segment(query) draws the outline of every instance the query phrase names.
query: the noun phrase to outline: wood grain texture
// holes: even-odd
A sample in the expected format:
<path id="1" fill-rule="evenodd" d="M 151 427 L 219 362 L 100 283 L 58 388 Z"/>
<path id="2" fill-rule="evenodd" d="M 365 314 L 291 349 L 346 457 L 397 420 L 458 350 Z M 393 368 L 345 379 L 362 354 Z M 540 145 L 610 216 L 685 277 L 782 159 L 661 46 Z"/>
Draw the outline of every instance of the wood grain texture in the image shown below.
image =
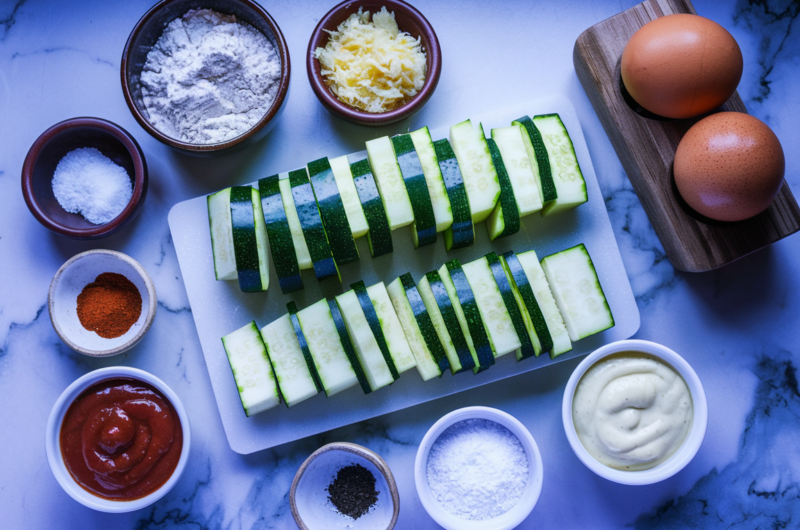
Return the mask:
<path id="1" fill-rule="evenodd" d="M 675 192 L 671 174 L 674 157 L 678 144 L 685 133 L 698 119 L 659 121 L 640 116 L 626 103 L 621 91 L 620 60 L 624 48 L 630 37 L 647 22 L 664 15 L 679 13 L 696 13 L 689 0 L 649 0 L 593 26 L 580 35 L 575 44 L 573 58 L 576 72 L 594 107 L 649 218 L 673 266 L 679 270 L 697 272 L 715 269 L 768 245 L 800 230 L 800 209 L 785 181 L 771 207 L 754 218 L 735 223 L 721 223 L 707 222 L 684 210 Z M 748 112 L 737 92 L 719 110 Z"/>

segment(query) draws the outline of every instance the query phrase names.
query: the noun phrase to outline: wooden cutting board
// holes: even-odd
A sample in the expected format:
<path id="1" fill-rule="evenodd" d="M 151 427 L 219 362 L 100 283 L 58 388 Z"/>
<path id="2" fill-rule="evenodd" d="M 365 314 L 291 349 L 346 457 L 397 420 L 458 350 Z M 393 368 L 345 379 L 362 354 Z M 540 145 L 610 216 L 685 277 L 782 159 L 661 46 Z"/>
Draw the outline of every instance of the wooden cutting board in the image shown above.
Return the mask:
<path id="1" fill-rule="evenodd" d="M 686 208 L 674 187 L 671 171 L 677 146 L 684 134 L 697 120 L 658 121 L 641 116 L 627 104 L 621 88 L 620 59 L 624 48 L 630 37 L 646 23 L 664 15 L 696 12 L 689 0 L 649 0 L 593 26 L 581 34 L 575 44 L 573 58 L 577 74 L 593 105 L 650 220 L 673 266 L 682 271 L 699 272 L 718 268 L 800 230 L 800 208 L 785 181 L 771 207 L 754 218 L 734 223 L 718 223 L 704 218 Z M 735 93 L 720 110 L 747 112 L 739 94 Z"/>

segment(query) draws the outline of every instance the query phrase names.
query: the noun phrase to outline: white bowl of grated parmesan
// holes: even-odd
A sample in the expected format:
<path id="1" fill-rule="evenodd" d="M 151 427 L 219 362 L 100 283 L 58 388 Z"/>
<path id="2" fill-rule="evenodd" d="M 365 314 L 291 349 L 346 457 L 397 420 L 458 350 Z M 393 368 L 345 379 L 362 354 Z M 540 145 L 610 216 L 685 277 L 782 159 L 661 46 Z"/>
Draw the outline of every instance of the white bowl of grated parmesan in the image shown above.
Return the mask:
<path id="1" fill-rule="evenodd" d="M 511 415 L 493 408 L 475 406 L 456 410 L 444 416 L 431 427 L 421 442 L 417 452 L 414 471 L 417 492 L 423 506 L 436 523 L 448 530 L 508 530 L 516 527 L 531 514 L 541 492 L 543 477 L 542 459 L 537 444 L 525 426 Z"/>

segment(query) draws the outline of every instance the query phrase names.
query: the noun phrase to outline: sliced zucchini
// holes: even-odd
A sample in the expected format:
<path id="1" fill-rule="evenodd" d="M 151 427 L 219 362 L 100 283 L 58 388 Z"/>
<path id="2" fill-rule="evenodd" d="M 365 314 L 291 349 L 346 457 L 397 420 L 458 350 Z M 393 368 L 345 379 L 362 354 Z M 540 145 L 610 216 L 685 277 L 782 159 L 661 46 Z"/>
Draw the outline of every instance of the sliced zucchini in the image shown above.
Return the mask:
<path id="1" fill-rule="evenodd" d="M 546 322 L 527 277 L 514 251 L 509 251 L 500 258 L 510 282 L 522 314 L 524 322 L 537 357 L 543 352 L 549 352 L 554 346 Z"/>
<path id="2" fill-rule="evenodd" d="M 388 366 L 393 379 L 397 379 L 399 375 L 392 356 L 378 316 L 363 280 L 350 285 L 357 296 L 361 308 L 378 345 L 381 353 L 385 361 Z"/>
<path id="3" fill-rule="evenodd" d="M 397 372 L 400 374 L 416 366 L 416 361 L 405 334 L 404 330 L 396 313 L 386 288 L 383 282 L 379 282 L 367 288 L 367 293 L 375 310 L 381 328 Z"/>
<path id="4" fill-rule="evenodd" d="M 368 159 L 364 159 L 349 165 L 354 179 L 354 184 L 358 194 L 369 229 L 367 234 L 371 257 L 376 257 L 393 252 L 393 246 L 391 232 L 382 200 L 377 188 Z"/>
<path id="5" fill-rule="evenodd" d="M 279 184 L 279 174 L 259 179 L 259 192 L 264 220 L 269 240 L 269 246 L 281 290 L 284 294 L 303 289 L 303 283 L 301 278 L 291 231 L 282 200 Z"/>
<path id="6" fill-rule="evenodd" d="M 556 200 L 558 195 L 556 187 L 553 181 L 550 165 L 546 150 L 540 133 L 533 121 L 526 115 L 512 122 L 512 125 L 516 125 L 520 127 L 521 136 L 525 145 L 536 177 L 536 181 L 544 208 L 549 203 Z"/>
<path id="7" fill-rule="evenodd" d="M 327 157 L 325 157 L 306 164 L 319 211 L 334 259 L 339 266 L 359 260 L 359 255 L 334 175 Z"/>
<path id="8" fill-rule="evenodd" d="M 491 342 L 496 358 L 519 349 L 521 345 L 521 341 L 517 333 L 511 316 L 506 306 L 503 295 L 493 273 L 488 255 L 461 266 L 473 293 L 485 328 Z"/>
<path id="9" fill-rule="evenodd" d="M 269 355 L 284 403 L 289 407 L 301 402 L 317 394 L 322 388 L 312 376 L 311 368 L 316 373 L 310 354 L 306 357 L 307 351 L 302 351 L 291 316 L 286 314 L 261 329 L 260 333 Z"/>
<path id="10" fill-rule="evenodd" d="M 531 357 L 536 356 L 537 352 L 531 339 L 527 331 L 520 304 L 518 304 L 518 299 L 510 282 L 500 258 L 494 252 L 490 252 L 486 257 L 498 288 L 502 297 L 506 311 L 510 318 L 517 336 L 521 344 L 520 348 L 516 352 L 517 361 Z"/>
<path id="11" fill-rule="evenodd" d="M 536 254 L 533 249 L 516 255 L 530 284 L 539 307 L 545 320 L 549 334 L 553 342 L 553 346 L 550 352 L 550 357 L 553 358 L 572 349 L 572 345 L 563 319 L 552 294 L 550 286 Z"/>
<path id="12" fill-rule="evenodd" d="M 450 367 L 447 358 L 427 310 L 410 273 L 405 273 L 390 284 L 386 289 L 396 312 L 415 359 L 417 368 L 424 381 L 440 376 Z"/>
<path id="13" fill-rule="evenodd" d="M 207 197 L 207 203 L 213 256 L 216 280 L 237 280 L 237 275 L 231 223 L 230 198 L 231 188 L 227 188 Z"/>
<path id="14" fill-rule="evenodd" d="M 474 228 L 469 200 L 457 159 L 447 138 L 438 140 L 433 144 L 451 208 L 453 220 L 451 226 L 444 231 L 446 251 L 474 245 Z"/>
<path id="15" fill-rule="evenodd" d="M 443 232 L 451 226 L 453 221 L 453 213 L 434 145 L 427 126 L 409 134 L 419 159 L 425 177 L 430 198 L 434 212 L 436 227 L 436 232 Z"/>
<path id="16" fill-rule="evenodd" d="M 230 204 L 233 244 L 240 289 L 244 292 L 256 292 L 268 290 L 269 277 L 266 230 L 260 204 L 260 198 L 257 191 L 249 186 L 233 186 L 230 193 Z"/>
<path id="17" fill-rule="evenodd" d="M 475 363 L 473 374 L 485 370 L 495 363 L 494 348 L 486 331 L 474 294 L 458 260 L 454 259 L 448 262 L 440 268 L 438 272 L 446 289 Z"/>
<path id="18" fill-rule="evenodd" d="M 520 216 L 513 189 L 498 148 L 494 140 L 489 138 L 487 142 L 498 177 L 501 190 L 500 199 L 486 222 L 490 240 L 511 235 L 517 233 L 520 228 Z"/>
<path id="19" fill-rule="evenodd" d="M 336 277 L 341 281 L 339 270 L 333 257 L 328 238 L 323 225 L 317 203 L 305 168 L 289 172 L 289 177 L 292 195 L 305 240 L 308 246 L 309 253 L 317 279 L 321 280 L 331 277 Z"/>
<path id="20" fill-rule="evenodd" d="M 353 177 L 347 155 L 345 155 L 329 160 L 346 214 L 353 237 L 357 239 L 367 234 L 368 230 L 368 224 L 355 186 Z"/>
<path id="21" fill-rule="evenodd" d="M 297 317 L 306 340 L 321 382 L 328 397 L 355 385 L 358 381 L 353 368 L 347 356 L 329 307 L 327 300 L 323 299 L 316 303 L 298 312 Z"/>
<path id="22" fill-rule="evenodd" d="M 451 302 L 447 291 L 437 271 L 430 271 L 419 281 L 418 290 L 427 310 L 448 360 L 452 374 L 460 373 L 475 367 L 475 361 L 463 332 L 458 318 Z"/>
<path id="23" fill-rule="evenodd" d="M 280 403 L 278 388 L 267 351 L 254 321 L 223 337 L 222 340 L 237 387 L 240 399 L 245 412 L 248 417 L 273 407 Z"/>
<path id="24" fill-rule="evenodd" d="M 543 258 L 541 264 L 569 334 L 570 340 L 575 341 L 613 327 L 615 323 L 592 261 L 584 245 L 580 244 L 571 248 Z"/>
<path id="25" fill-rule="evenodd" d="M 437 234 L 435 217 L 426 179 L 423 173 L 422 167 L 412 141 L 408 134 L 393 136 L 391 140 L 405 186 L 412 208 L 414 219 L 412 226 L 412 235 L 415 248 L 435 243 Z"/>
<path id="26" fill-rule="evenodd" d="M 500 194 L 500 186 L 497 173 L 494 167 L 481 124 L 477 129 L 473 127 L 470 119 L 450 127 L 450 142 L 457 158 L 469 200 L 473 222 L 478 223 L 484 221 L 494 209 Z"/>
<path id="27" fill-rule="evenodd" d="M 328 300 L 328 305 L 335 325 L 346 355 L 349 360 L 363 392 L 368 395 L 371 391 L 368 380 L 359 360 L 353 344 L 350 338 L 341 312 L 338 305 L 335 300 Z"/>
<path id="28" fill-rule="evenodd" d="M 520 126 L 514 125 L 507 127 L 492 129 L 491 134 L 500 152 L 507 173 L 513 189 L 520 217 L 523 217 L 535 212 L 540 211 L 543 206 L 535 173 L 532 168 L 535 162 L 530 160 L 529 155 L 521 134 Z"/>
<path id="29" fill-rule="evenodd" d="M 565 127 L 558 114 L 536 115 L 533 122 L 541 134 L 552 173 L 552 177 L 557 191 L 557 198 L 554 202 L 545 205 L 541 213 L 545 216 L 575 207 L 588 201 L 587 188 L 574 149 L 571 139 Z"/>
<path id="30" fill-rule="evenodd" d="M 364 373 L 371 391 L 375 391 L 394 382 L 396 378 L 389 368 L 374 333 L 368 322 L 357 295 L 354 290 L 350 290 L 336 297 L 336 303 L 340 310 L 359 362 Z"/>
<path id="31" fill-rule="evenodd" d="M 288 173 L 279 174 L 279 187 L 282 201 L 291 233 L 296 255 L 298 266 L 300 270 L 312 269 L 313 265 L 305 238 L 295 205 Z"/>
<path id="32" fill-rule="evenodd" d="M 390 138 L 386 136 L 366 142 L 369 163 L 376 182 L 391 230 L 406 226 L 414 222 L 414 215 L 411 203 L 403 179 Z"/>
<path id="33" fill-rule="evenodd" d="M 297 316 L 298 309 L 294 301 L 287 303 L 288 316 L 291 323 L 308 371 L 318 393 L 322 391 L 324 387 L 322 383 L 313 358 L 308 348 L 308 344 Z"/>

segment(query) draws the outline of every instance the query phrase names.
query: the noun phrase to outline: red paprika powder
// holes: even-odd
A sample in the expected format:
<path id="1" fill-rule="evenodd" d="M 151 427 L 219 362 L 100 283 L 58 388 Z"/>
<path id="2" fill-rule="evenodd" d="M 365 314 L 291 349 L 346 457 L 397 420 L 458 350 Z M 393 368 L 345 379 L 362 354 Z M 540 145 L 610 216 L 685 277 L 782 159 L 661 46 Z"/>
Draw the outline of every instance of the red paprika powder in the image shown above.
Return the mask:
<path id="1" fill-rule="evenodd" d="M 93 331 L 103 338 L 115 338 L 124 335 L 139 319 L 142 308 L 142 297 L 136 286 L 126 276 L 116 273 L 102 273 L 91 283 L 85 286 L 79 295 L 77 301 L 77 313 L 82 326 L 89 331 Z"/>

